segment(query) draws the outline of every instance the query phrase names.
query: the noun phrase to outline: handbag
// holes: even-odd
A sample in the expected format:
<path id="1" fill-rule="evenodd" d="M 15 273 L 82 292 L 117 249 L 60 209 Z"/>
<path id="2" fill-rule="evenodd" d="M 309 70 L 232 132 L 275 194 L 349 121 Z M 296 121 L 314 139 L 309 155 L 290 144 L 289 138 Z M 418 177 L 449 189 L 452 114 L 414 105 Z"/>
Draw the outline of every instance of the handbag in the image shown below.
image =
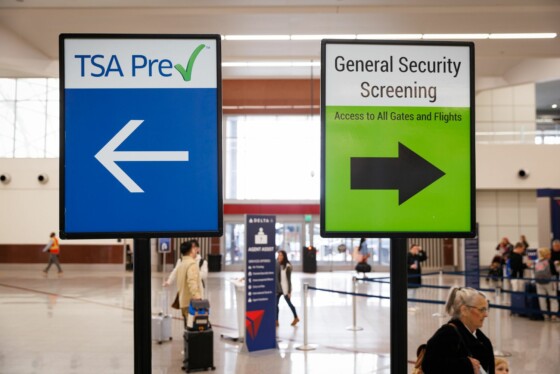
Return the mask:
<path id="1" fill-rule="evenodd" d="M 178 291 L 176 295 L 176 296 L 171 306 L 172 308 L 176 309 L 180 309 L 179 295 Z"/>

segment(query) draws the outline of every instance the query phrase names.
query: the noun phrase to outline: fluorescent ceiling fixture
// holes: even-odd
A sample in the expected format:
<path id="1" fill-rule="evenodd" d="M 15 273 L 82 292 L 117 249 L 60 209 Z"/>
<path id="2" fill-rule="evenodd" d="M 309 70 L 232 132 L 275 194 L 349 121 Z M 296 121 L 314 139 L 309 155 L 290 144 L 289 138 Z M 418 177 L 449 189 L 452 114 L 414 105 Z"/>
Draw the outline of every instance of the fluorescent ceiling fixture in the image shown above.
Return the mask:
<path id="1" fill-rule="evenodd" d="M 407 40 L 416 39 L 422 39 L 422 34 L 358 34 L 357 39 L 383 40 L 396 40 L 403 39 Z"/>
<path id="2" fill-rule="evenodd" d="M 331 39 L 356 39 L 356 35 L 354 34 L 341 34 L 337 35 L 291 35 L 291 40 L 312 40 Z"/>
<path id="3" fill-rule="evenodd" d="M 490 34 L 481 33 L 479 34 L 425 34 L 423 35 L 423 39 L 464 39 L 468 40 L 473 39 L 488 39 L 489 35 Z"/>
<path id="4" fill-rule="evenodd" d="M 556 38 L 557 34 L 555 33 L 493 33 L 489 35 L 489 39 L 547 39 Z"/>
<path id="5" fill-rule="evenodd" d="M 364 40 L 405 40 L 428 39 L 450 40 L 455 39 L 463 40 L 484 39 L 548 39 L 557 37 L 557 33 L 496 33 L 492 34 L 486 33 L 471 33 L 469 34 L 357 34 L 339 34 L 329 35 L 327 34 L 319 35 L 229 35 L 222 36 L 222 40 L 237 41 L 286 41 L 290 40 L 297 41 L 310 41 L 326 39 L 344 39 L 351 40 L 355 39 Z"/>
<path id="6" fill-rule="evenodd" d="M 223 62 L 221 67 L 320 67 L 320 61 L 246 61 L 244 62 Z"/>
<path id="7" fill-rule="evenodd" d="M 268 41 L 281 40 L 290 40 L 290 35 L 225 35 L 225 40 L 233 40 L 242 41 L 247 40 L 251 41 L 256 40 Z"/>

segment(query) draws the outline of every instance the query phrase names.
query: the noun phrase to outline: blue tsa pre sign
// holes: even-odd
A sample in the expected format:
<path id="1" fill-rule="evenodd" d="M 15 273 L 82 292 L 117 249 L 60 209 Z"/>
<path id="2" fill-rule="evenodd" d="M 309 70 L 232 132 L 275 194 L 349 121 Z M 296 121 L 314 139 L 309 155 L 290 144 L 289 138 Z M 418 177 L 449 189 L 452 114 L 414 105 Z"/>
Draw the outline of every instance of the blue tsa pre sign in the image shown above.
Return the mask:
<path id="1" fill-rule="evenodd" d="M 220 36 L 214 35 L 195 36 L 181 35 L 98 35 L 64 34 L 60 36 L 61 122 L 61 236 L 68 238 L 165 237 L 192 235 L 213 236 L 222 235 L 221 144 L 221 85 Z"/>
<path id="2" fill-rule="evenodd" d="M 249 352 L 255 351 L 276 348 L 276 324 L 277 316 L 276 284 L 277 280 L 275 254 L 276 250 L 275 239 L 275 216 L 253 215 L 246 215 L 246 222 L 246 306 L 245 325 L 246 329 L 245 340 Z"/>

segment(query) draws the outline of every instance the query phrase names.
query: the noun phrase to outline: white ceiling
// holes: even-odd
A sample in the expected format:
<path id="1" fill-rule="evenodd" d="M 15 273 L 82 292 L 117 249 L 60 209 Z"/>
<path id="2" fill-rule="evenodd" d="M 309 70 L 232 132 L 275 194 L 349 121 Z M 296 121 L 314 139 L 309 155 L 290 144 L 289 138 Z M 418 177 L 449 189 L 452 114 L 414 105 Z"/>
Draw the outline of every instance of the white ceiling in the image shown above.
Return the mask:
<path id="1" fill-rule="evenodd" d="M 480 33 L 531 33 L 550 32 L 560 34 L 560 0 L 286 0 L 282 1 L 250 0 L 155 0 L 0 0 L 0 76 L 13 77 L 58 76 L 58 34 L 63 33 L 124 33 L 223 34 L 341 34 Z M 475 40 L 477 88 L 560 79 L 560 36 L 553 39 L 531 40 Z M 226 41 L 222 42 L 222 61 L 320 61 L 320 41 Z M 242 78 L 281 77 L 304 78 L 319 75 L 319 68 L 227 68 L 222 69 L 224 78 Z"/>

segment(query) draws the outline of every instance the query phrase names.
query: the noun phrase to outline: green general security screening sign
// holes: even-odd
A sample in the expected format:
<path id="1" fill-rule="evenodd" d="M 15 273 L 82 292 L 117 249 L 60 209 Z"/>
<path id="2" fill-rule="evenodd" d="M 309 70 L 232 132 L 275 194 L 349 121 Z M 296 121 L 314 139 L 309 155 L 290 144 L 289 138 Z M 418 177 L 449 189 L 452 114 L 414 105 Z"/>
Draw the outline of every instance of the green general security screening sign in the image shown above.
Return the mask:
<path id="1" fill-rule="evenodd" d="M 322 40 L 321 124 L 322 128 L 321 235 L 327 237 L 362 236 L 397 237 L 456 237 L 473 236 L 475 220 L 474 99 L 474 44 L 466 42 L 406 42 Z"/>

